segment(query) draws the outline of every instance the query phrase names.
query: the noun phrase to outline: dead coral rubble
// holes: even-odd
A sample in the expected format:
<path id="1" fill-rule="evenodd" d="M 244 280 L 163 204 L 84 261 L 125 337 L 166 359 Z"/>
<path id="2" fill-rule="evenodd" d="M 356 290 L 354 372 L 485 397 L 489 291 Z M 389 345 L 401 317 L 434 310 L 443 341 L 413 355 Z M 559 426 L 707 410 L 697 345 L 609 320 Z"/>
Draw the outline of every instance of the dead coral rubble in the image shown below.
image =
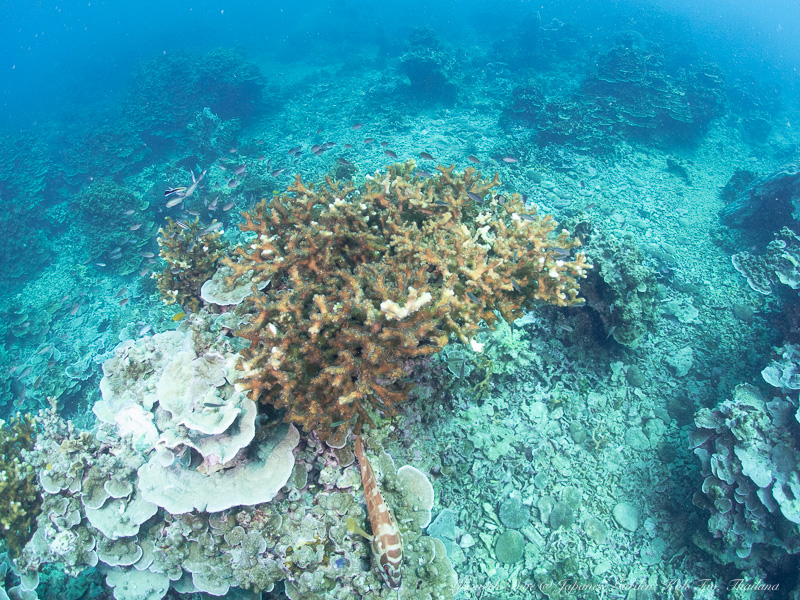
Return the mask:
<path id="1" fill-rule="evenodd" d="M 254 234 L 250 242 L 224 263 L 234 271 L 230 284 L 245 276 L 257 284 L 270 281 L 270 287 L 247 298 L 255 312 L 251 322 L 237 333 L 251 343 L 243 353 L 243 375 L 238 384 L 255 399 L 287 410 L 286 419 L 326 438 L 340 437 L 347 427 L 359 430 L 371 407 L 390 413 L 394 404 L 405 399 L 411 385 L 404 381 L 403 361 L 440 352 L 451 334 L 479 350 L 473 339 L 482 321 L 491 326 L 499 316 L 509 321 L 522 317 L 524 307 L 535 300 L 563 306 L 580 303 L 578 281 L 589 267 L 582 253 L 570 254 L 580 243 L 563 230 L 558 231 L 556 221 L 525 207 L 520 195 L 501 196 L 489 193 L 500 181 L 487 179 L 471 167 L 461 173 L 440 166 L 436 175 L 424 178 L 417 175 L 413 161 L 374 174 L 358 187 L 351 182 L 330 179 L 316 187 L 297 178 L 285 193 L 261 202 L 239 227 Z"/>

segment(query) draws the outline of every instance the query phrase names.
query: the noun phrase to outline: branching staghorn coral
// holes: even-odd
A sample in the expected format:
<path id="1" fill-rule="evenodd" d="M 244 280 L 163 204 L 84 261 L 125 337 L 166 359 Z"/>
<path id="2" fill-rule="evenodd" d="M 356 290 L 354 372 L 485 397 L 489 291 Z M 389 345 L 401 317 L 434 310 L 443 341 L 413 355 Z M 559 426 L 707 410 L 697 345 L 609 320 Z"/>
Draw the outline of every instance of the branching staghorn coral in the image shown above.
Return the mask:
<path id="1" fill-rule="evenodd" d="M 159 229 L 158 243 L 160 247 L 160 257 L 167 262 L 166 268 L 160 273 L 152 275 L 157 279 L 159 290 L 165 303 L 169 305 L 176 304 L 195 312 L 199 309 L 201 285 L 213 277 L 217 263 L 226 250 L 226 246 L 220 238 L 222 233 L 221 223 L 214 221 L 210 226 L 203 228 L 199 221 L 199 217 L 190 222 L 176 221 L 167 216 L 167 227 Z"/>
<path id="2" fill-rule="evenodd" d="M 0 539 L 4 539 L 9 549 L 17 555 L 30 536 L 41 507 L 41 499 L 36 489 L 35 480 L 36 473 L 32 466 L 23 459 L 22 451 L 30 449 L 34 444 L 35 425 L 32 417 L 16 415 L 8 424 L 0 418 Z"/>
<path id="3" fill-rule="evenodd" d="M 482 320 L 491 326 L 499 316 L 510 321 L 522 316 L 524 307 L 534 300 L 565 306 L 580 303 L 578 281 L 590 266 L 580 252 L 571 259 L 571 250 L 580 244 L 565 231 L 556 232 L 557 222 L 525 208 L 521 196 L 491 196 L 490 190 L 500 184 L 497 177 L 489 181 L 472 167 L 459 174 L 451 167 L 438 167 L 438 174 L 424 178 L 415 174 L 413 160 L 372 175 L 361 185 L 329 179 L 320 186 L 306 185 L 299 176 L 285 193 L 261 202 L 239 227 L 256 235 L 246 247 L 236 249 L 237 259 L 223 260 L 234 272 L 230 284 L 251 275 L 255 284 L 270 281 L 270 287 L 247 298 L 255 312 L 251 322 L 236 333 L 251 342 L 243 354 L 243 375 L 237 384 L 254 399 L 287 410 L 286 419 L 331 441 L 369 421 L 369 408 L 392 412 L 393 405 L 405 399 L 412 385 L 405 381 L 404 361 L 440 352 L 451 334 L 480 350 L 473 338 Z"/>

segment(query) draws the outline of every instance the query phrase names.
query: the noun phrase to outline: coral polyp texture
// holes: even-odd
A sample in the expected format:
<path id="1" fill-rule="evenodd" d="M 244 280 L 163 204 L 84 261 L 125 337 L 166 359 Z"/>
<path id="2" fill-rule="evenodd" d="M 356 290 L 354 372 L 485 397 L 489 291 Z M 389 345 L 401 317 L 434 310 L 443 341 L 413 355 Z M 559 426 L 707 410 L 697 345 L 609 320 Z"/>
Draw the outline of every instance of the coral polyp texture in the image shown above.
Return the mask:
<path id="1" fill-rule="evenodd" d="M 41 507 L 41 500 L 36 490 L 34 468 L 22 458 L 22 451 L 32 448 L 35 429 L 33 419 L 29 416 L 24 417 L 16 416 L 8 424 L 0 418 L 0 537 L 12 552 L 17 553 L 30 536 Z"/>
<path id="2" fill-rule="evenodd" d="M 286 410 L 286 420 L 318 433 L 323 439 L 341 438 L 343 431 L 359 429 L 375 408 L 390 414 L 395 404 L 405 399 L 410 388 L 403 362 L 439 352 L 452 336 L 480 350 L 473 337 L 483 321 L 490 326 L 500 317 L 508 321 L 519 318 L 534 300 L 564 306 L 579 304 L 579 282 L 589 267 L 582 252 L 572 252 L 580 243 L 548 216 L 541 217 L 517 195 L 492 194 L 499 178 L 487 179 L 471 167 L 457 173 L 453 167 L 440 167 L 434 176 L 420 176 L 411 160 L 369 176 L 359 185 L 329 178 L 317 187 L 303 182 L 299 176 L 286 192 L 259 203 L 239 227 L 252 235 L 249 242 L 223 263 L 233 270 L 229 285 L 244 277 L 270 286 L 247 297 L 255 316 L 237 333 L 251 343 L 243 352 L 242 376 L 236 386 L 251 393 L 251 398 Z"/>
<path id="3" fill-rule="evenodd" d="M 203 227 L 198 218 L 191 222 L 176 221 L 167 216 L 167 226 L 159 229 L 158 243 L 160 248 L 160 257 L 166 261 L 167 265 L 163 272 L 152 276 L 157 279 L 158 287 L 164 301 L 167 305 L 176 304 L 195 312 L 199 309 L 201 286 L 214 275 L 217 263 L 224 254 L 226 246 L 221 238 L 221 224 L 215 221 L 209 227 Z"/>

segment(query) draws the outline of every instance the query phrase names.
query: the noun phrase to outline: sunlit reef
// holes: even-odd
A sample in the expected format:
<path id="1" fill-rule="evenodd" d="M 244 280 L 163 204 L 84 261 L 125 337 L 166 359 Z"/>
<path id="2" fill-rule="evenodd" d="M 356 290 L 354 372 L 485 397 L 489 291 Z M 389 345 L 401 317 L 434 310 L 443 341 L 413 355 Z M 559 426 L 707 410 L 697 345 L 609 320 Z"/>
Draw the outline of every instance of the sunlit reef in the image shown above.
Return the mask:
<path id="1" fill-rule="evenodd" d="M 544 18 L 522 3 L 499 26 L 485 13 L 477 36 L 448 21 L 448 31 L 408 23 L 400 12 L 392 28 L 351 36 L 330 30 L 313 41 L 311 21 L 263 45 L 152 52 L 132 70 L 121 93 L 78 102 L 65 94 L 35 121 L 0 132 L 0 332 L 0 455 L 0 598 L 143 600 L 205 596 L 254 599 L 449 598 L 750 598 L 770 590 L 777 599 L 800 594 L 800 397 L 800 172 L 796 82 L 713 58 L 661 16 L 585 29 L 578 20 Z"/>

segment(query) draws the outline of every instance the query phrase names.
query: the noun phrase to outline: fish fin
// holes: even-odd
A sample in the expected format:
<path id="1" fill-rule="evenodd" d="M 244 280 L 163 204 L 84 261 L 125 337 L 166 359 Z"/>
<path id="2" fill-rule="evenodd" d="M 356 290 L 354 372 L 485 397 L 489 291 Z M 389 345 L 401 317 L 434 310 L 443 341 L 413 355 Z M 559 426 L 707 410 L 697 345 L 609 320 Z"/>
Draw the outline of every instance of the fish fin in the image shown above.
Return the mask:
<path id="1" fill-rule="evenodd" d="M 346 525 L 349 531 L 352 533 L 360 535 L 370 542 L 374 541 L 373 540 L 373 536 L 367 534 L 365 530 L 358 525 L 353 517 L 349 517 L 347 520 Z"/>

